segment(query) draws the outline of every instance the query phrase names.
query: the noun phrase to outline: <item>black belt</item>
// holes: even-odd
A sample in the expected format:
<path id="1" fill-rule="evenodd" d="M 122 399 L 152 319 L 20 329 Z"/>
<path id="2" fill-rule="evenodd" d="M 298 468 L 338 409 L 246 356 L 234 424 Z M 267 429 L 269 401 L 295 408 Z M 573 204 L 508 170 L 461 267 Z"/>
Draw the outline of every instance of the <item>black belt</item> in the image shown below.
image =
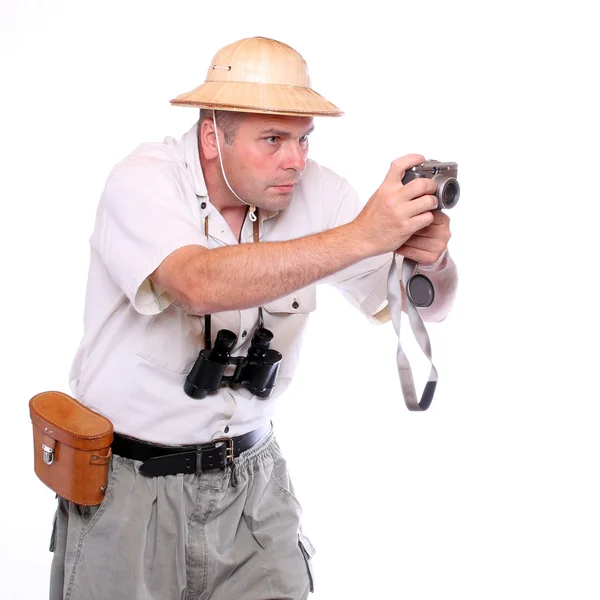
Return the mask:
<path id="1" fill-rule="evenodd" d="M 199 473 L 210 470 L 218 469 L 222 470 L 243 452 L 249 449 L 270 431 L 270 425 L 239 436 L 214 440 L 208 444 L 185 446 L 168 446 L 151 443 L 115 433 L 112 448 L 113 453 L 119 456 L 144 462 L 139 469 L 140 473 L 149 476 L 160 476 L 183 473 Z"/>

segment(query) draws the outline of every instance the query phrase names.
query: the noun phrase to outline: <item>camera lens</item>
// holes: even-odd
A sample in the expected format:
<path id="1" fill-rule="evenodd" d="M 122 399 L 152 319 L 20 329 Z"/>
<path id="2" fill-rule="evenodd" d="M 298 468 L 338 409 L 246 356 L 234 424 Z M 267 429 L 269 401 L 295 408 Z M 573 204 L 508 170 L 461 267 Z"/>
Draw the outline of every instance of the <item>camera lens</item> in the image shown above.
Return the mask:
<path id="1" fill-rule="evenodd" d="M 457 180 L 453 178 L 447 180 L 441 189 L 439 194 L 441 202 L 441 207 L 446 209 L 453 208 L 458 201 L 460 194 L 460 187 Z"/>

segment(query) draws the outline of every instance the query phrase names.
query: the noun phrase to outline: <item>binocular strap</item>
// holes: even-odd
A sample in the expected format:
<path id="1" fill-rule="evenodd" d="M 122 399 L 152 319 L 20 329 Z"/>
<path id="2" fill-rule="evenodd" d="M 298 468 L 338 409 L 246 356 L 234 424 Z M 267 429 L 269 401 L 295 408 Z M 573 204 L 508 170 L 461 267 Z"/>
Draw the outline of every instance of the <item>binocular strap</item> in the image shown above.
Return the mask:
<path id="1" fill-rule="evenodd" d="M 247 213 L 253 224 L 253 243 L 259 243 L 260 234 L 258 218 L 258 209 L 254 206 L 249 205 Z M 205 347 L 207 349 L 211 349 L 212 345 L 211 338 L 211 315 L 207 313 L 204 317 Z M 264 327 L 264 323 L 262 307 L 260 305 L 258 310 L 259 316 L 259 327 Z M 205 235 L 207 239 L 209 235 L 208 220 L 208 215 L 205 219 Z M 213 118 L 214 116 L 214 110 L 213 112 Z"/>
<path id="2" fill-rule="evenodd" d="M 431 371 L 420 400 L 417 397 L 412 373 L 408 359 L 401 346 L 400 335 L 400 329 L 402 313 L 402 294 L 396 261 L 396 256 L 393 257 L 388 276 L 388 300 L 391 318 L 398 338 L 397 362 L 402 391 L 407 409 L 414 411 L 422 411 L 427 410 L 433 398 L 438 378 L 437 370 L 433 364 L 429 337 L 420 315 L 415 307 L 407 297 L 406 310 L 413 333 L 421 349 L 431 364 Z M 402 266 L 402 285 L 405 291 L 408 282 L 416 267 L 416 263 L 409 259 L 404 258 Z"/>

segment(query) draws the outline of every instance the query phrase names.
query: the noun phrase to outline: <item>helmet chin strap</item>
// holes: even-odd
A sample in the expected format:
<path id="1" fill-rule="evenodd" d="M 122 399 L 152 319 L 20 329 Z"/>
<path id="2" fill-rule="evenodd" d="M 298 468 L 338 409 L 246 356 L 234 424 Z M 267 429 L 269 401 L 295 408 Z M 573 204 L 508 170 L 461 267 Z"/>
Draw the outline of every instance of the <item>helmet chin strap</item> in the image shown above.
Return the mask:
<path id="1" fill-rule="evenodd" d="M 225 173 L 221 152 L 216 120 L 215 112 L 217 111 L 213 110 L 213 120 L 220 164 L 224 180 L 229 189 L 238 200 L 245 204 L 249 206 L 249 217 L 252 222 L 256 221 L 255 206 L 248 203 L 238 196 L 229 183 Z"/>

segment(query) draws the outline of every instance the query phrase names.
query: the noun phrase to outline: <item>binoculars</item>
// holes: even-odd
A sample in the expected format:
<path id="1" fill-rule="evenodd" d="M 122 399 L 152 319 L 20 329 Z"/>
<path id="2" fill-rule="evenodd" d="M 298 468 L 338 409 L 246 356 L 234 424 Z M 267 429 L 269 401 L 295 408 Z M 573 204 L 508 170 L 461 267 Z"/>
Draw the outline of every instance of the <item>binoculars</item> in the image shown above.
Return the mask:
<path id="1" fill-rule="evenodd" d="M 204 399 L 208 393 L 217 391 L 220 386 L 227 385 L 234 389 L 244 386 L 253 394 L 261 398 L 268 398 L 273 392 L 278 371 L 282 358 L 282 354 L 269 348 L 273 336 L 272 332 L 263 327 L 259 327 L 255 330 L 247 356 L 233 357 L 229 355 L 237 341 L 237 336 L 231 331 L 224 329 L 218 331 L 213 349 L 202 349 L 185 381 L 184 390 L 187 395 L 196 399 Z M 225 369 L 232 364 L 236 367 L 233 375 L 225 375 Z"/>

